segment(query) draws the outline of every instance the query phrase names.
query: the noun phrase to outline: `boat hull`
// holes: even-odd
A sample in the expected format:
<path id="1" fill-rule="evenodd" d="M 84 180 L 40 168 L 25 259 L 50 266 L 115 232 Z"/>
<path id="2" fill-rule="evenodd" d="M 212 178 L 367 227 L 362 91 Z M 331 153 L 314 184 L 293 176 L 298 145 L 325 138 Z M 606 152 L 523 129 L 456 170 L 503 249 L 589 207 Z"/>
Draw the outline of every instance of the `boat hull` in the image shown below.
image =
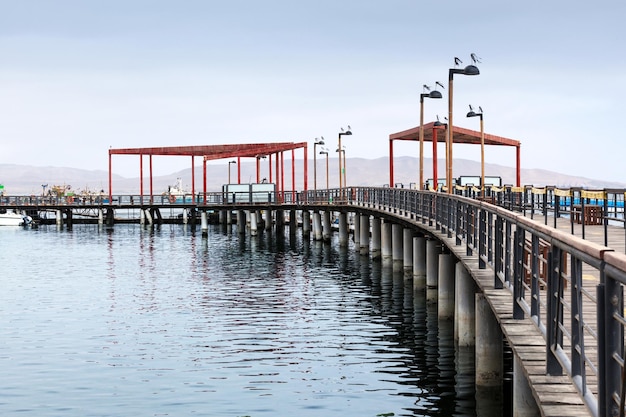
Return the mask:
<path id="1" fill-rule="evenodd" d="M 31 222 L 29 217 L 18 213 L 12 213 L 9 212 L 0 214 L 0 226 L 22 226 L 26 225 Z"/>

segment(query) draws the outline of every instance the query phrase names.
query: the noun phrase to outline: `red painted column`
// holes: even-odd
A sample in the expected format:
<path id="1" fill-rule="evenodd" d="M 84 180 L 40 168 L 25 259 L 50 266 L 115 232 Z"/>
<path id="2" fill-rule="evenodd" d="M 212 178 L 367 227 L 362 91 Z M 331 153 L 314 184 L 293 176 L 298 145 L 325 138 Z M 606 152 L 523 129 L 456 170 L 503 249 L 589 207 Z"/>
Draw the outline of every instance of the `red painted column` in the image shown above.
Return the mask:
<path id="1" fill-rule="evenodd" d="M 150 178 L 149 182 L 150 186 L 150 203 L 153 203 L 153 194 L 154 196 L 153 187 L 153 163 L 152 154 L 150 154 L 149 157 L 149 172 Z"/>
<path id="2" fill-rule="evenodd" d="M 109 152 L 109 164 L 108 171 L 109 192 L 109 204 L 112 204 L 112 155 L 110 151 Z"/>
<path id="3" fill-rule="evenodd" d="M 280 178 L 281 184 L 281 202 L 284 202 L 284 192 L 285 188 L 284 173 L 284 151 L 280 151 L 280 166 L 281 174 Z"/>
<path id="4" fill-rule="evenodd" d="M 241 184 L 241 157 L 237 157 L 237 170 L 238 184 Z"/>
<path id="5" fill-rule="evenodd" d="M 389 181 L 390 181 L 389 185 L 392 189 L 394 186 L 394 174 L 393 153 L 393 139 L 389 139 L 389 170 L 390 168 Z"/>
<path id="6" fill-rule="evenodd" d="M 521 186 L 521 145 L 516 146 L 516 186 L 519 187 Z"/>
<path id="7" fill-rule="evenodd" d="M 306 142 L 303 149 L 304 169 L 304 191 L 306 192 L 308 189 L 308 148 Z"/>
<path id="8" fill-rule="evenodd" d="M 143 158 L 143 154 L 140 153 L 139 155 L 140 159 L 140 165 L 139 163 L 140 169 L 140 197 L 142 201 L 143 199 Z"/>
<path id="9" fill-rule="evenodd" d="M 437 133 L 438 129 L 435 127 L 433 127 L 433 157 L 432 155 L 433 161 L 433 189 L 437 190 L 438 188 L 438 178 L 437 174 L 438 170 L 437 151 L 438 145 Z"/>
<path id="10" fill-rule="evenodd" d="M 203 158 L 203 202 L 206 206 L 206 201 L 207 183 L 207 175 L 206 158 Z"/>
<path id="11" fill-rule="evenodd" d="M 191 167 L 192 173 L 191 171 L 192 181 L 192 190 L 191 188 L 192 198 L 193 202 L 195 202 L 195 159 L 193 155 L 191 157 Z"/>
<path id="12" fill-rule="evenodd" d="M 291 177 L 292 185 L 292 202 L 296 201 L 295 200 L 295 154 L 295 150 L 293 149 L 291 150 L 292 164 L 292 173 Z"/>

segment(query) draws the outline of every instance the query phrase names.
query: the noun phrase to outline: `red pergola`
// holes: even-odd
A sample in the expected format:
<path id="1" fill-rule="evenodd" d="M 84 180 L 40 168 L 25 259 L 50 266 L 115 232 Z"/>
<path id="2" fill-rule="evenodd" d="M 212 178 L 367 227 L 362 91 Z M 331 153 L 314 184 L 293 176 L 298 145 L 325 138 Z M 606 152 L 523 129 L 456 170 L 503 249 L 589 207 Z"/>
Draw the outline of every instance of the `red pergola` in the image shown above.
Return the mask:
<path id="1" fill-rule="evenodd" d="M 279 195 L 284 189 L 284 151 L 291 151 L 292 163 L 292 187 L 295 191 L 295 150 L 303 147 L 304 173 L 304 190 L 308 190 L 307 142 L 285 142 L 281 143 L 245 144 L 160 147 L 109 149 L 109 201 L 112 201 L 112 155 L 139 155 L 140 185 L 140 194 L 143 198 L 143 156 L 149 156 L 149 167 L 150 195 L 153 196 L 152 156 L 191 156 L 192 192 L 195 196 L 195 157 L 203 157 L 203 191 L 206 195 L 207 190 L 206 173 L 206 161 L 230 158 L 237 158 L 238 177 L 237 181 L 239 184 L 241 179 L 240 158 L 256 158 L 257 182 L 260 182 L 260 160 L 264 157 L 268 157 L 270 182 L 272 182 L 272 156 L 275 155 L 276 190 Z"/>
<path id="2" fill-rule="evenodd" d="M 433 176 L 434 184 L 437 184 L 437 143 L 446 142 L 446 125 L 437 126 L 436 121 L 423 125 L 424 133 L 424 142 L 433 142 Z M 516 140 L 506 138 L 490 134 L 484 133 L 484 145 L 512 146 L 516 148 L 516 186 L 519 187 L 521 182 L 520 173 L 520 150 L 521 142 Z M 394 187 L 393 147 L 393 140 L 402 140 L 419 141 L 419 137 L 420 127 L 418 126 L 410 129 L 389 135 L 390 173 L 390 186 Z M 454 126 L 453 127 L 453 138 L 454 144 L 481 144 L 481 132 Z"/>

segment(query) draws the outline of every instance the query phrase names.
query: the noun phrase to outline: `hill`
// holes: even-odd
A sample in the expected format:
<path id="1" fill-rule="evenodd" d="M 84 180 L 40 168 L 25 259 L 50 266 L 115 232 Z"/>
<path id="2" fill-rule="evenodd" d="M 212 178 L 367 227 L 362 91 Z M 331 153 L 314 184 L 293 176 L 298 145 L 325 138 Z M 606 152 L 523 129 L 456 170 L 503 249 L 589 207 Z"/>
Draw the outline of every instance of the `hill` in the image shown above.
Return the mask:
<path id="1" fill-rule="evenodd" d="M 42 193 L 43 185 L 69 185 L 75 190 L 108 191 L 108 172 L 101 170 L 86 170 L 64 167 L 42 167 L 7 164 L 0 164 L 0 184 L 5 184 L 5 195 L 37 195 Z M 522 185 L 530 184 L 538 186 L 551 185 L 562 188 L 581 187 L 592 189 L 615 188 L 626 188 L 626 183 L 618 183 L 569 175 L 541 169 L 522 169 L 521 174 Z M 375 159 L 348 158 L 347 163 L 346 176 L 348 186 L 381 186 L 389 184 L 389 160 L 387 156 Z M 417 157 L 395 157 L 394 162 L 394 183 L 401 183 L 406 187 L 418 181 L 419 167 Z M 155 193 L 165 192 L 168 186 L 176 183 L 177 178 L 181 178 L 186 189 L 191 189 L 191 168 L 169 174 L 152 178 Z M 207 191 L 218 191 L 228 180 L 228 171 L 226 165 L 222 164 L 207 165 Z M 112 173 L 113 193 L 139 193 L 139 178 L 126 178 Z M 486 176 L 501 176 L 503 184 L 515 184 L 515 168 L 493 164 L 485 164 Z M 480 175 L 480 162 L 460 159 L 455 161 L 454 175 Z M 241 162 L 241 183 L 256 182 L 256 169 L 255 162 Z M 317 159 L 317 188 L 326 188 L 326 164 L 324 159 Z M 329 184 L 331 188 L 338 186 L 338 163 L 335 157 L 329 160 Z M 295 185 L 296 189 L 303 189 L 304 182 L 302 160 L 296 160 Z M 284 177 L 285 189 L 292 189 L 291 160 L 285 160 Z M 196 193 L 202 189 L 202 167 L 196 167 Z M 308 188 L 313 190 L 313 161 L 310 159 L 308 169 Z M 432 161 L 427 157 L 424 166 L 426 180 L 432 176 Z M 268 163 L 261 163 L 261 178 L 270 178 Z M 439 178 L 445 177 L 445 163 L 441 159 L 438 163 Z M 237 170 L 233 166 L 231 176 L 236 183 Z M 144 192 L 148 193 L 148 182 L 147 177 L 144 181 Z M 275 182 L 275 164 L 272 165 L 272 178 Z"/>

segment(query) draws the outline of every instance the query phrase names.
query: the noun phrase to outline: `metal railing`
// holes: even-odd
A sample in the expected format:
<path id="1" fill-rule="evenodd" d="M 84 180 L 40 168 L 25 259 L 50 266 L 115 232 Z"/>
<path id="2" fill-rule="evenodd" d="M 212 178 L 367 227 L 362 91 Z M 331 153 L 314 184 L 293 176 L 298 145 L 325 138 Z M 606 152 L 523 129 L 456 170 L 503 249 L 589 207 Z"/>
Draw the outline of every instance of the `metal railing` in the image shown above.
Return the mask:
<path id="1" fill-rule="evenodd" d="M 526 210 L 536 210 L 535 201 L 528 192 L 515 196 L 493 195 L 492 204 L 459 195 L 406 189 L 364 187 L 351 189 L 352 204 L 408 216 L 449 238 L 456 245 L 465 245 L 465 254 L 478 257 L 480 269 L 489 268 L 494 272 L 493 288 L 507 288 L 513 295 L 513 314 L 515 319 L 528 318 L 534 322 L 544 339 L 546 348 L 546 375 L 569 375 L 588 408 L 594 416 L 624 415 L 624 332 L 625 326 L 623 293 L 626 282 L 626 255 L 614 252 L 611 248 L 587 241 L 544 224 L 539 223 L 520 213 Z M 549 206 L 547 196 L 538 208 L 545 211 Z M 560 206 L 558 198 L 551 209 L 553 214 Z"/>

